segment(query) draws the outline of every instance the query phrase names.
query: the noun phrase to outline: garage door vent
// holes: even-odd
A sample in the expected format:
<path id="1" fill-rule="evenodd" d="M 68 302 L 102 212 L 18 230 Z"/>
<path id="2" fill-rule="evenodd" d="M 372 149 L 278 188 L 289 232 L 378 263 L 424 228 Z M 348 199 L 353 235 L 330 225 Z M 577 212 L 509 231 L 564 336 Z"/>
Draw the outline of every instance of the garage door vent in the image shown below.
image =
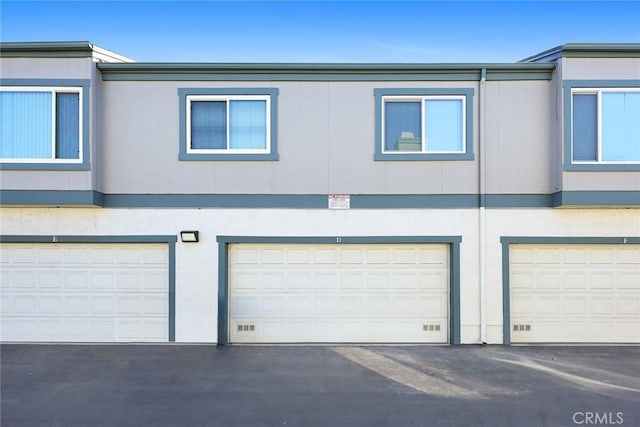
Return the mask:
<path id="1" fill-rule="evenodd" d="M 518 325 L 513 325 L 513 331 L 527 331 L 527 332 L 531 331 L 531 325 L 529 324 L 522 324 Z"/>
<path id="2" fill-rule="evenodd" d="M 438 324 L 428 324 L 430 325 L 425 324 L 424 326 L 423 324 L 423 331 L 435 332 L 439 332 L 440 330 L 440 325 Z"/>
<path id="3" fill-rule="evenodd" d="M 254 332 L 255 330 L 255 325 L 251 324 L 247 325 L 243 325 L 239 324 L 237 327 L 238 332 Z"/>

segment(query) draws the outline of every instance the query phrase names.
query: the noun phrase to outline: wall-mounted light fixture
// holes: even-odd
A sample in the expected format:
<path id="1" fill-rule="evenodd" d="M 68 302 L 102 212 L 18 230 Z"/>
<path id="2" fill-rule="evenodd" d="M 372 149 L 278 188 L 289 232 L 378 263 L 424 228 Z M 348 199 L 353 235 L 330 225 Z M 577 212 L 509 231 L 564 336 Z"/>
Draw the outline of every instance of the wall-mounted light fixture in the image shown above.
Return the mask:
<path id="1" fill-rule="evenodd" d="M 199 242 L 199 231 L 193 230 L 195 231 L 180 231 L 180 235 L 182 243 L 183 242 Z"/>

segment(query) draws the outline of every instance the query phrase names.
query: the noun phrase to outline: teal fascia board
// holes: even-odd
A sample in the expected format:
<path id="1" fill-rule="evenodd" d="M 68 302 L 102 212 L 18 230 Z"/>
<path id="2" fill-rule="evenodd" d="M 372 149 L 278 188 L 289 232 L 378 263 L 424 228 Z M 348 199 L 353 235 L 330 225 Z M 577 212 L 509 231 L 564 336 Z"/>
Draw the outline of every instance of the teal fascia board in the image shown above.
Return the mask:
<path id="1" fill-rule="evenodd" d="M 461 236 L 288 236 L 284 237 L 278 236 L 217 236 L 218 250 L 218 345 L 229 344 L 228 337 L 228 252 L 230 244 L 244 243 L 275 244 L 362 244 L 434 243 L 448 244 L 450 248 L 450 261 L 449 324 L 449 343 L 453 345 L 461 344 L 460 335 L 460 252 Z"/>
<path id="2" fill-rule="evenodd" d="M 326 195 L 238 195 L 168 194 L 104 194 L 104 207 L 118 207 L 125 208 L 136 207 L 145 208 L 149 207 L 186 208 L 311 208 L 328 208 L 328 199 Z"/>
<path id="3" fill-rule="evenodd" d="M 33 162 L 29 163 L 18 163 L 6 162 L 0 163 L 0 170 L 57 170 L 80 171 L 87 171 L 91 169 L 90 164 L 90 134 L 91 124 L 90 107 L 91 103 L 90 92 L 91 80 L 87 79 L 0 79 L 0 86 L 27 86 L 32 87 L 36 86 L 51 87 L 78 87 L 82 88 L 82 143 L 83 160 L 79 163 L 66 163 L 61 161 L 46 163 Z"/>
<path id="4" fill-rule="evenodd" d="M 573 206 L 609 206 L 632 207 L 640 207 L 640 190 L 638 191 L 564 191 L 552 194 L 552 207 Z"/>
<path id="5" fill-rule="evenodd" d="M 479 206 L 479 196 L 471 194 L 462 194 L 458 195 L 351 195 L 350 205 L 352 209 L 397 209 L 402 208 L 415 209 L 438 208 L 473 208 Z"/>
<path id="6" fill-rule="evenodd" d="M 104 207 L 104 196 L 102 193 L 90 190 L 0 190 L 0 205 L 16 205 L 39 206 L 95 206 Z"/>
<path id="7" fill-rule="evenodd" d="M 481 206 L 488 208 L 537 208 L 552 207 L 552 196 L 548 194 L 485 194 L 482 198 Z"/>
<path id="8" fill-rule="evenodd" d="M 175 246 L 178 237 L 174 235 L 0 235 L 0 243 L 57 243 L 55 244 L 67 243 L 71 244 L 76 243 L 166 243 L 168 246 L 168 313 L 168 342 L 175 342 L 176 294 L 175 288 L 176 282 L 176 274 L 175 265 L 176 261 Z"/>
<path id="9" fill-rule="evenodd" d="M 279 208 L 306 209 L 328 209 L 328 195 L 318 194 L 297 195 L 287 194 L 104 194 L 100 192 L 87 190 L 0 190 L 0 205 L 49 206 L 94 206 L 108 208 Z M 503 208 L 546 208 L 567 206 L 586 207 L 602 206 L 623 207 L 640 207 L 640 191 L 565 191 L 552 194 L 487 194 L 483 195 L 471 194 L 431 195 L 350 195 L 350 209 L 469 209 L 483 207 L 496 209 Z"/>

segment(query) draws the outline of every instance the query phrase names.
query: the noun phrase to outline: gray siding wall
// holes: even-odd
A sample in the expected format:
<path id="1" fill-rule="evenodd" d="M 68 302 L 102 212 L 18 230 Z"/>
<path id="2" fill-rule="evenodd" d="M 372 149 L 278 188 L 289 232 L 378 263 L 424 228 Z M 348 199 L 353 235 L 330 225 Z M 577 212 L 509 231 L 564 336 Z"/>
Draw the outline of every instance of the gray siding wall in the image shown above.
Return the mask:
<path id="1" fill-rule="evenodd" d="M 107 81 L 103 84 L 103 123 L 101 191 L 114 194 L 126 193 L 305 194 L 349 193 L 354 194 L 474 194 L 478 192 L 478 112 L 479 82 L 235 82 L 191 82 Z M 178 90 L 182 87 L 278 87 L 278 161 L 179 161 Z M 384 87 L 414 88 L 433 87 L 474 88 L 474 149 L 476 161 L 374 161 L 374 89 Z M 550 192 L 549 145 L 549 81 L 512 81 L 508 82 L 488 82 L 486 86 L 487 192 L 496 194 L 545 193 Z"/>
<path id="2" fill-rule="evenodd" d="M 485 139 L 486 179 L 487 186 L 486 192 L 490 194 L 546 194 L 551 192 L 551 170 L 549 160 L 551 156 L 551 127 L 549 112 L 551 101 L 550 81 L 498 81 L 486 83 Z"/>
<path id="3" fill-rule="evenodd" d="M 96 95 L 93 88 L 97 74 L 94 64 L 90 58 L 2 58 L 0 61 L 1 79 L 92 79 L 91 98 L 91 119 L 95 122 Z M 76 171 L 58 170 L 54 171 L 36 170 L 1 170 L 0 175 L 0 188 L 7 190 L 90 190 L 94 188 L 92 171 Z M 91 152 L 93 150 L 93 141 L 90 141 Z M 92 123 L 92 139 L 95 129 Z M 92 161 L 92 167 L 95 163 L 95 158 L 91 157 Z"/>
<path id="4" fill-rule="evenodd" d="M 561 64 L 561 75 L 563 80 L 640 80 L 640 58 L 563 58 Z M 640 172 L 636 171 L 562 171 L 561 187 L 565 191 L 640 191 Z M 556 105 L 563 105 L 562 93 L 560 93 Z M 562 147 L 562 134 L 559 141 Z M 562 115 L 562 108 L 559 115 Z"/>

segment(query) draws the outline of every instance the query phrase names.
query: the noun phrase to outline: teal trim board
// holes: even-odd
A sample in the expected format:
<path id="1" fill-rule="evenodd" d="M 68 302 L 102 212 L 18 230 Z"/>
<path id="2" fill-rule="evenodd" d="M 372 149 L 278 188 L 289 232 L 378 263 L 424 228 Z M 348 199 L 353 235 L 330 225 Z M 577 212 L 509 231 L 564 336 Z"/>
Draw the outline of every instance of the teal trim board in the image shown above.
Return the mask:
<path id="1" fill-rule="evenodd" d="M 88 190 L 0 190 L 0 205 L 11 206 L 92 206 L 108 208 L 236 208 L 257 209 L 280 208 L 303 209 L 328 209 L 328 195 L 318 194 L 109 194 Z M 545 208 L 569 206 L 578 207 L 640 207 L 640 191 L 564 191 L 551 194 L 424 194 L 391 194 L 387 195 L 355 194 L 350 196 L 350 209 L 471 209 L 481 207 L 497 209 L 502 208 Z"/>
<path id="2" fill-rule="evenodd" d="M 38 206 L 104 206 L 104 194 L 95 191 L 87 190 L 0 190 L 0 205 L 15 205 Z"/>
<path id="3" fill-rule="evenodd" d="M 574 206 L 579 207 L 600 206 L 613 207 L 611 206 L 624 207 L 636 207 L 640 206 L 640 191 L 564 191 L 552 194 L 552 207 Z"/>
<path id="4" fill-rule="evenodd" d="M 178 88 L 179 104 L 179 149 L 178 160 L 183 161 L 276 161 L 279 159 L 277 147 L 278 127 L 278 114 L 277 101 L 279 92 L 277 88 Z M 192 153 L 187 152 L 187 127 L 188 125 L 186 116 L 187 102 L 187 97 L 191 95 L 268 95 L 270 99 L 270 149 L 268 153 L 248 154 L 235 153 L 231 152 L 221 153 Z"/>
<path id="5" fill-rule="evenodd" d="M 82 96 L 82 108 L 81 112 L 82 126 L 82 158 L 80 162 L 76 163 L 66 163 L 62 161 L 40 162 L 15 162 L 5 161 L 0 164 L 0 170 L 35 170 L 86 171 L 90 170 L 90 138 L 91 122 L 90 109 L 91 103 L 90 92 L 91 81 L 87 79 L 0 79 L 0 86 L 49 87 L 77 87 L 81 88 Z"/>
<path id="6" fill-rule="evenodd" d="M 502 236 L 500 240 L 502 247 L 502 273 L 503 295 L 503 344 L 507 345 L 511 344 L 510 333 L 511 326 L 510 309 L 510 245 L 519 244 L 565 244 L 569 245 L 573 244 L 632 245 L 640 244 L 640 236 L 614 237 L 566 237 L 544 236 Z"/>
<path id="7" fill-rule="evenodd" d="M 176 260 L 175 247 L 177 239 L 176 235 L 0 235 L 0 243 L 40 243 L 63 244 L 92 243 L 164 243 L 168 244 L 168 282 L 168 342 L 175 342 L 176 295 L 175 287 L 176 283 L 176 272 L 175 268 Z"/>
<path id="8" fill-rule="evenodd" d="M 218 345 L 229 344 L 228 339 L 229 333 L 228 326 L 228 297 L 229 293 L 228 258 L 229 245 L 241 243 L 268 244 L 385 244 L 411 243 L 426 244 L 432 243 L 439 244 L 448 244 L 450 249 L 449 318 L 449 343 L 455 345 L 460 344 L 460 245 L 462 240 L 462 236 L 292 236 L 288 237 L 280 236 L 221 236 L 217 236 L 218 249 Z"/>

